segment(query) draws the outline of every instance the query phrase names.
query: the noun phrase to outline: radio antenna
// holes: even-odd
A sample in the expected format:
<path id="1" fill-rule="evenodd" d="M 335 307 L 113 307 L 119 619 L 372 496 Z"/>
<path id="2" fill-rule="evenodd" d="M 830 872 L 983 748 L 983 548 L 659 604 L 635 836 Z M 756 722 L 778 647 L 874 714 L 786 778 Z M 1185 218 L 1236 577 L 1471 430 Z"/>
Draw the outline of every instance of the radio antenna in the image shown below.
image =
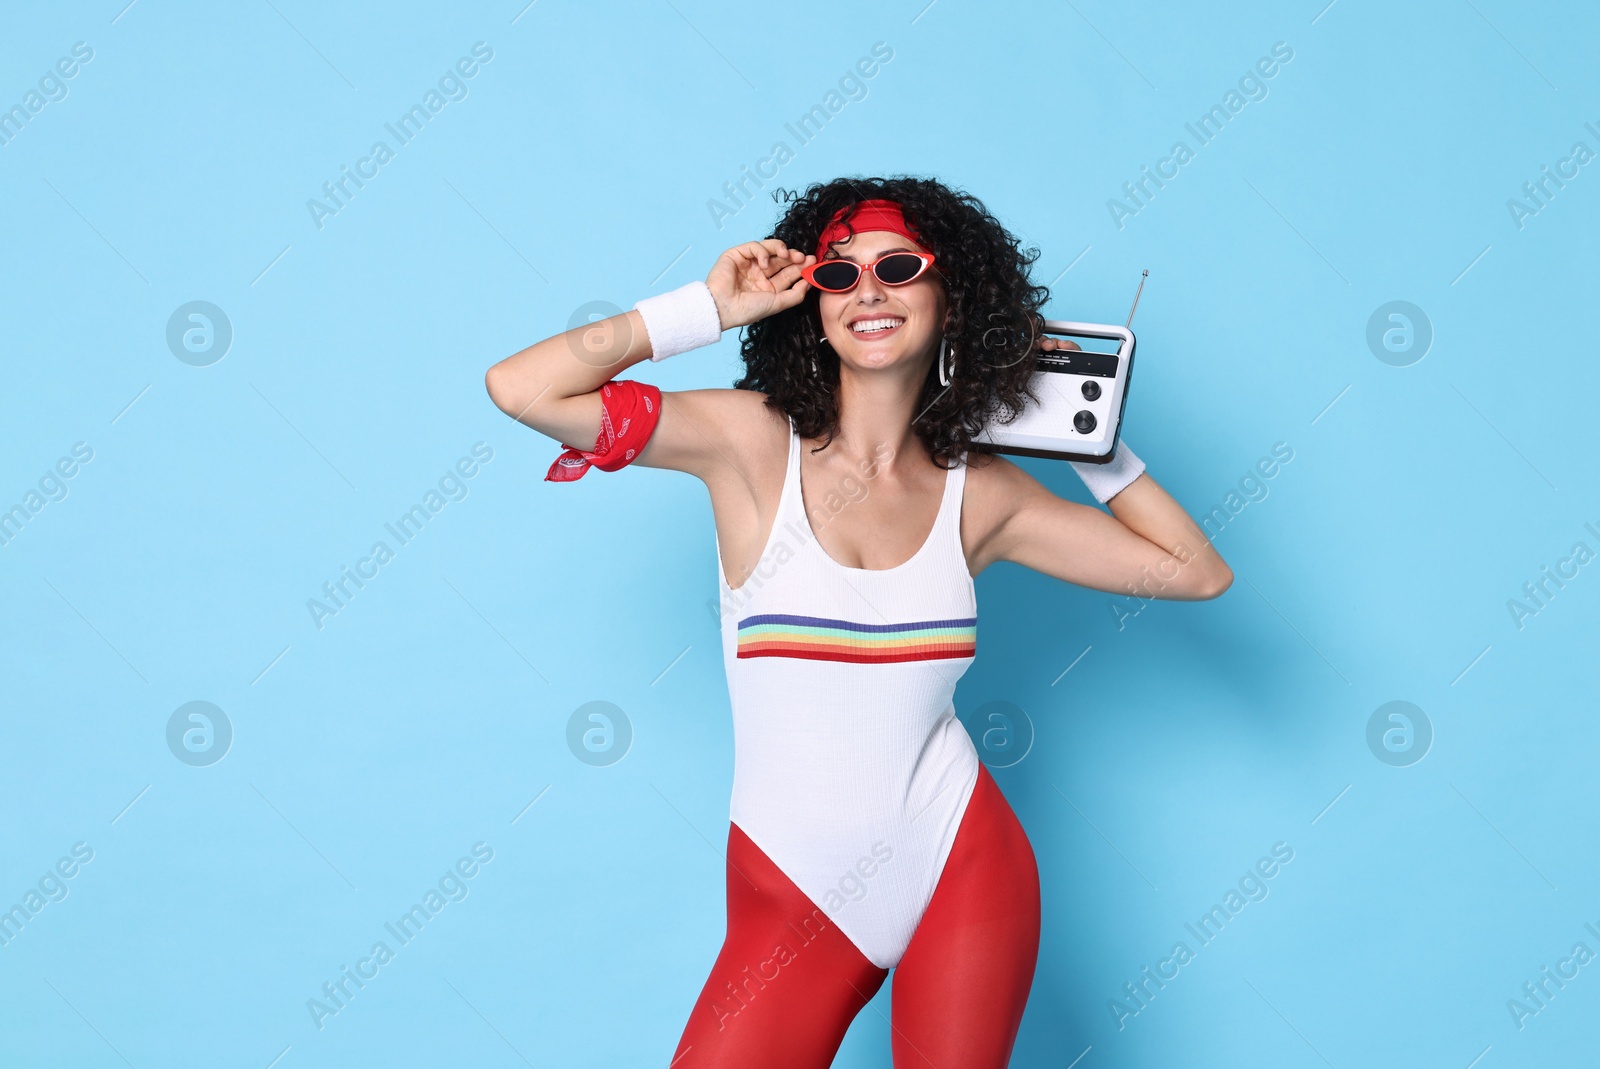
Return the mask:
<path id="1" fill-rule="evenodd" d="M 1141 278 L 1125 329 L 1130 328 L 1142 291 L 1145 279 L 1149 273 L 1147 268 L 1142 273 Z"/>

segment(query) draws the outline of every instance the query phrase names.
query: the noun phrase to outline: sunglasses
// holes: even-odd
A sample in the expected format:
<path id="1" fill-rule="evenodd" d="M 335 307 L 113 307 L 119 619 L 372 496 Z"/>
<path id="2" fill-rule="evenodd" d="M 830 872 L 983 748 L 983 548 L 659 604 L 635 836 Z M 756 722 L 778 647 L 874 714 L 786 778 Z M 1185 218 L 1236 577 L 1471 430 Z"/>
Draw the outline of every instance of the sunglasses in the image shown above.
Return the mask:
<path id="1" fill-rule="evenodd" d="M 848 292 L 858 284 L 865 270 L 870 270 L 878 281 L 889 286 L 905 285 L 920 276 L 933 265 L 935 258 L 932 254 L 897 250 L 863 266 L 845 258 L 823 260 L 802 268 L 801 273 L 808 283 L 820 290 L 837 293 Z"/>

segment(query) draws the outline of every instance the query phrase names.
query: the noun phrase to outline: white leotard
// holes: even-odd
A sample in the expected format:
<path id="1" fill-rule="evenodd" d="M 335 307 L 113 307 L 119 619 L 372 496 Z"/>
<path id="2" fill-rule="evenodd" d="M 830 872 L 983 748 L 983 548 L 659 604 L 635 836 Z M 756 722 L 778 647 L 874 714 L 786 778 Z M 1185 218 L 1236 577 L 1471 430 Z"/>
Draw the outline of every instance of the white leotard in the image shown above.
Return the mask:
<path id="1" fill-rule="evenodd" d="M 975 655 L 976 597 L 959 536 L 967 457 L 947 473 L 941 504 L 929 537 L 911 559 L 889 570 L 866 570 L 838 564 L 819 545 L 802 502 L 799 440 L 792 419 L 787 468 L 778 511 L 756 569 L 738 590 L 730 590 L 718 547 L 722 642 L 733 717 L 735 762 L 730 818 L 876 965 L 886 969 L 898 963 L 934 891 L 978 776 L 979 758 L 953 707 L 953 690 Z M 833 510 L 827 492 L 813 487 L 812 513 L 822 524 Z"/>

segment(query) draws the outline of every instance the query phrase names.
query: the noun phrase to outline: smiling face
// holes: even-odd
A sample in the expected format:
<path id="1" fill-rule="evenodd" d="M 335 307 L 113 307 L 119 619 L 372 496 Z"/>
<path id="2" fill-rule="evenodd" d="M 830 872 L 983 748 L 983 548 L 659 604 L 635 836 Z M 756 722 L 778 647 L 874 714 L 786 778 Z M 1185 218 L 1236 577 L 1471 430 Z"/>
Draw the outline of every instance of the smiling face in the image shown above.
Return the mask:
<path id="1" fill-rule="evenodd" d="M 920 363 L 924 372 L 936 354 L 946 313 L 946 299 L 942 282 L 935 266 L 909 283 L 897 286 L 884 285 L 869 271 L 864 271 L 855 288 L 843 294 L 818 290 L 820 319 L 825 336 L 841 363 L 864 369 L 886 368 L 899 364 Z M 845 258 L 864 265 L 896 250 L 930 252 L 901 234 L 891 231 L 866 231 L 831 246 L 824 259 Z"/>

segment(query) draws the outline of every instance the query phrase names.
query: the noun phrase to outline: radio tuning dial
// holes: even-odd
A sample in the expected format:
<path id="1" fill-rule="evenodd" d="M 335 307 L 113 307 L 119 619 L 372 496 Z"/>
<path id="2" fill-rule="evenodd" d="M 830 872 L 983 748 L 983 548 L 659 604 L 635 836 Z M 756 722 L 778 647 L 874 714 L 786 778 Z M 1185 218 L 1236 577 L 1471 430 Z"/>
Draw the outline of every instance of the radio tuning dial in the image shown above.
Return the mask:
<path id="1" fill-rule="evenodd" d="M 1087 434 L 1094 430 L 1097 424 L 1094 414 L 1087 410 L 1081 410 L 1074 417 L 1073 424 L 1080 433 Z"/>
<path id="2" fill-rule="evenodd" d="M 1081 392 L 1085 399 L 1092 402 L 1098 399 L 1102 393 L 1099 384 L 1092 380 L 1084 381 L 1081 387 Z"/>

